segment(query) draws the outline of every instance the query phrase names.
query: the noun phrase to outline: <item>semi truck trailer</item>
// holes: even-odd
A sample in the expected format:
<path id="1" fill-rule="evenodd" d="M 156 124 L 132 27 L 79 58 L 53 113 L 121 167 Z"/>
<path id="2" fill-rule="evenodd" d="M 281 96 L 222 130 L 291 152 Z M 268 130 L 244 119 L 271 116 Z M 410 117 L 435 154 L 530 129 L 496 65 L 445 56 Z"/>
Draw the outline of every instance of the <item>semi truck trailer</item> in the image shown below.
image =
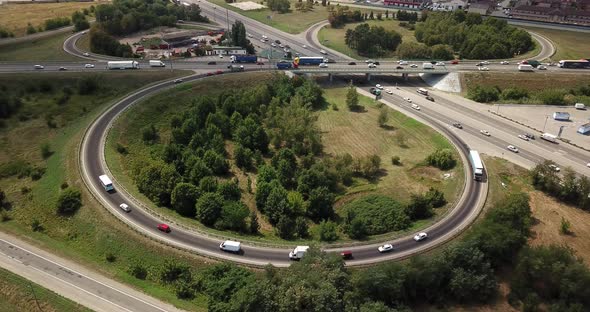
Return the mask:
<path id="1" fill-rule="evenodd" d="M 107 68 L 111 70 L 114 69 L 139 69 L 139 63 L 136 61 L 109 61 L 107 64 Z"/>

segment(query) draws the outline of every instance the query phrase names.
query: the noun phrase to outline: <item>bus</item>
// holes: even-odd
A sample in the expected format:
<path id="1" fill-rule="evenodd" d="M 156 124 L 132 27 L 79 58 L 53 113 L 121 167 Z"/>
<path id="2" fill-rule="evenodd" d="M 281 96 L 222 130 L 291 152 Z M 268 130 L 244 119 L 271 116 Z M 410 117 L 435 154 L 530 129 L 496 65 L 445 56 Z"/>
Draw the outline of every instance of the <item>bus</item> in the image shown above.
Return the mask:
<path id="1" fill-rule="evenodd" d="M 589 69 L 590 67 L 590 61 L 582 59 L 580 60 L 560 60 L 558 64 L 559 67 L 562 68 L 583 69 Z"/>
<path id="2" fill-rule="evenodd" d="M 114 190 L 113 184 L 112 182 L 107 175 L 102 175 L 98 177 L 100 178 L 101 185 L 106 189 L 104 190 L 108 192 Z"/>
<path id="3" fill-rule="evenodd" d="M 295 58 L 294 63 L 295 63 L 299 66 L 306 65 L 318 65 L 321 63 L 327 63 L 327 59 L 323 57 L 319 56 L 321 57 L 299 57 Z"/>
<path id="4" fill-rule="evenodd" d="M 420 94 L 424 95 L 428 95 L 428 90 L 427 90 L 423 88 L 419 88 L 418 90 L 417 88 L 417 92 Z"/>
<path id="5" fill-rule="evenodd" d="M 469 158 L 472 166 L 474 176 L 474 180 L 479 181 L 481 181 L 483 177 L 484 171 L 483 164 L 481 160 L 478 152 L 474 150 L 470 150 L 469 154 Z"/>

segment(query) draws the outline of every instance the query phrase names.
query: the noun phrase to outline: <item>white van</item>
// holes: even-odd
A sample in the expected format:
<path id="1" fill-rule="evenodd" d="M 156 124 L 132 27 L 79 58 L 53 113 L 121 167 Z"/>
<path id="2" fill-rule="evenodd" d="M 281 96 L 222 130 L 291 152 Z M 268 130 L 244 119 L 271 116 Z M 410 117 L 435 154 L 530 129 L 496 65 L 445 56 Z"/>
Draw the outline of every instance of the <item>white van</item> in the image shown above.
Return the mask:
<path id="1" fill-rule="evenodd" d="M 585 104 L 581 103 L 576 103 L 575 106 L 575 108 L 581 110 L 585 110 Z"/>
<path id="2" fill-rule="evenodd" d="M 240 252 L 241 248 L 241 243 L 239 242 L 227 240 L 227 241 L 222 242 L 220 245 L 220 250 L 229 252 L 238 253 Z"/>
<path id="3" fill-rule="evenodd" d="M 557 136 L 554 135 L 549 133 L 543 133 L 540 137 L 545 140 L 553 143 L 557 143 Z"/>

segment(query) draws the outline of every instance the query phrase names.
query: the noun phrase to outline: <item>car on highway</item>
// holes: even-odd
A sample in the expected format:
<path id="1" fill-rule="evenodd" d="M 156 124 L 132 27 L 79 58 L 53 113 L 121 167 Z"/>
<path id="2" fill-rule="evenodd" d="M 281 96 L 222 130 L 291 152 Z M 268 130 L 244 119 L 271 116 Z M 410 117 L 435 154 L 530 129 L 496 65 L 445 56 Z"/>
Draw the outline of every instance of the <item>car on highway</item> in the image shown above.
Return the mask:
<path id="1" fill-rule="evenodd" d="M 348 65 L 356 65 L 356 62 L 349 62 Z"/>
<path id="2" fill-rule="evenodd" d="M 501 61 L 500 64 L 503 65 L 508 65 L 511 63 L 507 61 Z"/>
<path id="3" fill-rule="evenodd" d="M 537 68 L 539 70 L 547 70 L 547 67 L 544 65 L 538 65 Z"/>
<path id="4" fill-rule="evenodd" d="M 368 66 L 368 68 L 376 68 L 377 66 L 377 65 L 373 63 L 369 63 Z"/>
<path id="5" fill-rule="evenodd" d="M 381 253 L 383 253 L 393 251 L 393 245 L 391 244 L 385 244 L 383 245 L 378 247 L 378 251 Z"/>
<path id="6" fill-rule="evenodd" d="M 206 76 L 212 76 L 215 74 L 212 72 L 208 72 L 207 74 L 206 72 Z"/>
<path id="7" fill-rule="evenodd" d="M 157 229 L 163 232 L 167 233 L 171 232 L 171 227 L 166 224 L 161 223 L 163 224 L 158 224 Z"/>
<path id="8" fill-rule="evenodd" d="M 427 233 L 423 232 L 419 233 L 414 236 L 414 240 L 417 242 L 421 241 L 427 238 L 428 237 Z"/>
<path id="9" fill-rule="evenodd" d="M 276 47 L 277 46 L 274 42 L 272 43 L 271 44 L 272 47 Z"/>
<path id="10" fill-rule="evenodd" d="M 220 53 L 219 58 L 223 58 L 223 55 L 221 54 Z"/>
<path id="11" fill-rule="evenodd" d="M 420 106 L 416 104 L 412 104 L 411 107 L 414 109 L 419 111 L 420 110 L 421 110 Z"/>
<path id="12" fill-rule="evenodd" d="M 410 103 L 413 101 L 408 97 L 404 97 L 403 99 L 408 102 Z"/>
<path id="13" fill-rule="evenodd" d="M 549 168 L 550 168 L 557 172 L 560 172 L 560 167 L 556 166 L 558 165 L 553 164 L 549 164 Z"/>
<path id="14" fill-rule="evenodd" d="M 319 66 L 321 68 L 327 68 L 328 66 L 328 64 L 324 63 L 320 63 Z"/>
<path id="15" fill-rule="evenodd" d="M 260 61 L 256 62 L 256 65 L 264 65 L 264 63 Z"/>
<path id="16" fill-rule="evenodd" d="M 376 62 L 374 60 L 370 59 L 366 60 L 365 59 L 365 63 L 370 64 Z"/>
<path id="17" fill-rule="evenodd" d="M 444 66 L 447 65 L 443 62 L 437 62 L 436 61 L 435 66 Z"/>
<path id="18" fill-rule="evenodd" d="M 399 60 L 398 63 L 400 65 L 407 65 L 408 63 L 408 62 L 403 60 Z"/>
<path id="19" fill-rule="evenodd" d="M 216 62 L 215 61 L 211 61 L 206 64 L 208 65 L 216 65 Z"/>
<path id="20" fill-rule="evenodd" d="M 461 123 L 456 122 L 452 124 L 454 125 L 453 126 L 459 129 L 462 129 L 463 128 L 461 124 Z"/>
<path id="21" fill-rule="evenodd" d="M 307 49 L 307 45 L 303 44 L 305 45 L 302 45 L 302 48 Z"/>
<path id="22" fill-rule="evenodd" d="M 396 69 L 403 70 L 401 69 L 405 69 L 401 66 L 397 66 Z"/>
<path id="23" fill-rule="evenodd" d="M 490 136 L 490 133 L 486 130 L 480 130 L 480 133 L 486 136 Z"/>
<path id="24" fill-rule="evenodd" d="M 352 253 L 352 251 L 348 250 L 344 251 L 341 252 L 341 257 L 344 259 L 351 259 L 353 258 Z"/>
<path id="25" fill-rule="evenodd" d="M 585 165 L 590 168 L 590 162 Z"/>
<path id="26" fill-rule="evenodd" d="M 259 40 L 262 42 L 264 43 L 267 41 L 263 38 Z"/>
<path id="27" fill-rule="evenodd" d="M 61 71 L 65 71 L 68 69 L 65 67 L 59 67 L 59 69 L 57 70 Z"/>
<path id="28" fill-rule="evenodd" d="M 508 145 L 507 148 L 509 150 L 515 153 L 518 153 L 519 152 L 518 148 L 512 145 Z"/>
<path id="29" fill-rule="evenodd" d="M 484 65 L 488 65 L 491 63 L 488 61 L 487 61 L 480 62 Z"/>
<path id="30" fill-rule="evenodd" d="M 534 135 L 529 133 L 526 133 L 523 135 L 532 140 L 536 139 L 535 138 L 535 137 Z"/>
<path id="31" fill-rule="evenodd" d="M 177 79 L 176 79 L 172 82 L 176 84 L 184 82 L 182 81 L 184 80 L 179 78 Z"/>
<path id="32" fill-rule="evenodd" d="M 321 54 L 326 55 L 328 54 L 325 50 L 321 49 L 320 52 Z"/>
<path id="33" fill-rule="evenodd" d="M 281 44 L 281 41 L 277 39 L 277 40 L 274 41 L 274 43 L 279 44 Z"/>
<path id="34" fill-rule="evenodd" d="M 280 49 L 281 48 L 284 48 L 284 45 L 283 44 L 279 44 Z"/>
<path id="35" fill-rule="evenodd" d="M 34 69 L 44 69 L 44 66 L 42 65 L 34 65 Z"/>
<path id="36" fill-rule="evenodd" d="M 518 135 L 518 139 L 519 138 L 523 140 L 528 141 L 529 139 L 527 136 L 523 135 Z"/>
<path id="37" fill-rule="evenodd" d="M 457 60 L 452 60 L 451 63 L 452 64 L 454 65 L 459 64 L 459 61 Z"/>
<path id="38" fill-rule="evenodd" d="M 392 95 L 393 93 L 393 91 L 389 89 L 385 89 L 385 92 L 388 94 Z"/>
<path id="39" fill-rule="evenodd" d="M 126 212 L 130 212 L 131 210 L 129 206 L 125 203 L 121 203 L 119 206 L 121 210 L 125 211 Z"/>
<path id="40" fill-rule="evenodd" d="M 85 63 L 84 68 L 93 68 L 96 66 L 93 64 L 86 64 Z"/>
<path id="41" fill-rule="evenodd" d="M 253 36 L 253 35 L 249 33 L 247 34 L 248 38 L 252 38 Z"/>
<path id="42" fill-rule="evenodd" d="M 430 101 L 434 102 L 435 101 L 433 97 L 429 96 L 426 96 L 425 98 Z"/>
<path id="43" fill-rule="evenodd" d="M 479 67 L 479 70 L 482 71 L 489 71 L 489 68 L 484 66 L 483 67 Z"/>
<path id="44" fill-rule="evenodd" d="M 87 57 L 90 56 L 89 53 L 85 52 L 85 53 L 82 54 Z"/>
<path id="45" fill-rule="evenodd" d="M 377 84 L 374 86 L 378 89 L 383 90 L 383 86 L 379 84 Z"/>
<path id="46" fill-rule="evenodd" d="M 411 64 L 410 67 L 412 68 L 416 68 L 419 66 L 415 64 Z"/>
<path id="47" fill-rule="evenodd" d="M 218 70 L 214 73 L 218 75 L 223 74 L 223 71 L 222 70 Z"/>

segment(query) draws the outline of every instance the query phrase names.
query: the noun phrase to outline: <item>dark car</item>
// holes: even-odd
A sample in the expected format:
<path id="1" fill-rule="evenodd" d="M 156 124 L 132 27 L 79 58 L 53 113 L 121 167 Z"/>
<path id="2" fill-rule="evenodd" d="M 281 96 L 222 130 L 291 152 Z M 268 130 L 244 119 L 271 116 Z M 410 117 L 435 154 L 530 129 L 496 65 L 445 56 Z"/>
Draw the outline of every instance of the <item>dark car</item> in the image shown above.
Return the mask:
<path id="1" fill-rule="evenodd" d="M 281 41 L 279 40 L 275 40 L 276 45 L 277 44 L 281 44 Z"/>
<path id="2" fill-rule="evenodd" d="M 65 71 L 68 69 L 65 67 L 59 67 L 59 71 Z"/>
<path id="3" fill-rule="evenodd" d="M 264 65 L 264 63 L 259 61 L 255 63 L 257 64 L 255 65 Z"/>
<path id="4" fill-rule="evenodd" d="M 353 258 L 352 253 L 353 252 L 346 250 L 348 251 L 345 251 L 341 252 L 341 255 L 343 259 L 351 259 Z"/>
<path id="5" fill-rule="evenodd" d="M 396 69 L 405 69 L 401 66 L 397 66 Z"/>
<path id="6" fill-rule="evenodd" d="M 453 123 L 453 126 L 457 128 L 462 129 L 463 128 L 461 124 L 459 123 Z"/>
<path id="7" fill-rule="evenodd" d="M 534 140 L 535 138 L 535 136 L 534 135 L 529 133 L 525 133 L 524 136 L 528 138 L 529 139 L 530 139 Z"/>
<path id="8" fill-rule="evenodd" d="M 214 73 L 218 75 L 220 74 L 223 74 L 223 71 L 222 70 L 218 70 Z"/>
<path id="9" fill-rule="evenodd" d="M 430 96 L 426 96 L 426 99 L 430 101 L 434 102 L 434 98 Z"/>
<path id="10" fill-rule="evenodd" d="M 211 61 L 206 64 L 208 65 L 216 65 L 216 62 L 215 61 Z"/>
<path id="11" fill-rule="evenodd" d="M 209 72 L 205 74 L 207 75 L 205 76 L 213 76 L 214 74 L 215 73 Z"/>
<path id="12" fill-rule="evenodd" d="M 378 65 L 379 65 L 381 64 L 377 61 L 376 61 L 374 62 L 373 63 L 373 64 Z"/>
<path id="13" fill-rule="evenodd" d="M 349 62 L 348 65 L 356 65 L 356 63 L 354 62 Z"/>

